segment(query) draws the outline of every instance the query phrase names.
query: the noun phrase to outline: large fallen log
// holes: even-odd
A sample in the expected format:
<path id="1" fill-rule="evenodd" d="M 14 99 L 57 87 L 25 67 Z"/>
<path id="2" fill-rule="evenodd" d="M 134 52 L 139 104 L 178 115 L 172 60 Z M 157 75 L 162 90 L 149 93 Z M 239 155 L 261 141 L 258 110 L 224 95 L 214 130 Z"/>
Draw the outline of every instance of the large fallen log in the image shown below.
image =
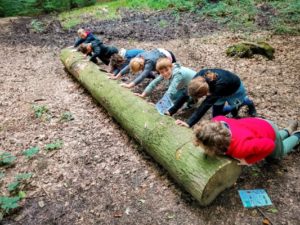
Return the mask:
<path id="1" fill-rule="evenodd" d="M 173 118 L 160 115 L 155 108 L 144 100 L 134 95 L 130 90 L 120 87 L 117 81 L 109 80 L 106 74 L 100 72 L 98 67 L 94 64 L 83 60 L 82 54 L 77 52 L 73 52 L 69 49 L 63 49 L 61 53 L 61 59 L 66 68 L 92 95 L 108 112 L 128 133 L 131 136 L 137 140 L 142 146 L 157 162 L 161 164 L 178 183 L 204 206 L 212 202 L 218 194 L 235 183 L 241 171 L 240 167 L 233 161 L 226 158 L 217 158 L 207 157 L 203 154 L 203 150 L 193 145 L 193 134 L 191 129 L 186 128 L 175 125 Z"/>

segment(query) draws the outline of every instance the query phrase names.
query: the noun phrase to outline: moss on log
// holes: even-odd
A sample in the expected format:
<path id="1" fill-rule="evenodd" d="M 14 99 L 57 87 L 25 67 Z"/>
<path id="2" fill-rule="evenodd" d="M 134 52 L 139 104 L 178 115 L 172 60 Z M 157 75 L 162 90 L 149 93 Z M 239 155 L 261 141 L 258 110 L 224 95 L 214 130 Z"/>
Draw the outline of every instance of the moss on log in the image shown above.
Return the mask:
<path id="1" fill-rule="evenodd" d="M 120 87 L 117 81 L 109 80 L 106 74 L 100 71 L 96 65 L 90 62 L 83 61 L 82 55 L 77 52 L 73 52 L 68 49 L 63 49 L 61 53 L 61 59 L 66 68 L 92 95 L 108 112 L 128 133 L 131 136 L 136 139 L 151 156 L 169 172 L 169 173 L 178 183 L 204 206 L 212 202 L 218 194 L 235 183 L 242 170 L 235 161 L 224 158 L 207 158 L 199 147 L 195 147 L 192 142 L 193 136 L 192 130 L 187 128 L 181 127 L 176 125 L 173 118 L 166 116 L 162 116 L 156 111 L 155 107 L 151 105 L 144 100 L 134 95 L 130 90 Z"/>
<path id="2" fill-rule="evenodd" d="M 269 59 L 273 59 L 274 57 L 274 52 L 275 52 L 274 48 L 267 43 L 265 42 L 260 42 L 256 43 L 250 42 L 243 42 L 228 47 L 226 53 L 229 56 L 235 56 L 243 58 L 249 58 L 253 56 L 253 54 L 260 54 L 268 58 Z"/>

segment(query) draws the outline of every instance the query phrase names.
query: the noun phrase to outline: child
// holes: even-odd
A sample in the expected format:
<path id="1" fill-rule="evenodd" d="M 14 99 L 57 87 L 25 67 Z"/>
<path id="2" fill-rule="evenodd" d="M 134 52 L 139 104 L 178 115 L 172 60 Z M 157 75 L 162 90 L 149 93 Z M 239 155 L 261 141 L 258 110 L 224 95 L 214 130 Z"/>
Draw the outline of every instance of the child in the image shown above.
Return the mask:
<path id="1" fill-rule="evenodd" d="M 256 111 L 253 102 L 247 97 L 245 89 L 242 82 L 238 76 L 228 71 L 220 69 L 205 69 L 198 72 L 190 83 L 187 91 L 176 101 L 174 105 L 166 114 L 169 115 L 173 115 L 185 102 L 189 100 L 189 95 L 194 99 L 199 99 L 206 96 L 203 102 L 187 121 L 187 123 L 178 119 L 175 123 L 182 126 L 191 127 L 197 123 L 208 110 L 213 106 L 213 117 L 220 115 L 225 115 L 231 112 L 233 116 L 237 116 L 239 108 L 244 105 L 247 105 L 249 109 L 248 113 L 252 116 L 256 116 Z M 227 101 L 228 105 L 224 106 Z"/>
<path id="2" fill-rule="evenodd" d="M 83 43 L 91 43 L 92 41 L 99 40 L 99 39 L 92 34 L 92 33 L 81 28 L 77 32 L 79 37 L 75 43 L 74 46 L 76 48 Z"/>
<path id="3" fill-rule="evenodd" d="M 155 77 L 152 73 L 152 71 L 156 71 L 155 70 L 156 63 L 159 58 L 168 58 L 172 63 L 177 61 L 174 55 L 174 54 L 169 51 L 162 49 L 155 49 L 155 50 L 144 52 L 140 54 L 136 57 L 131 60 L 129 65 L 127 66 L 122 70 L 120 72 L 117 76 L 117 78 L 129 72 L 129 68 L 132 73 L 137 73 L 140 71 L 142 71 L 133 81 L 128 84 L 122 84 L 121 86 L 128 88 L 131 88 L 140 83 L 147 77 L 150 78 L 155 78 Z"/>
<path id="4" fill-rule="evenodd" d="M 81 44 L 78 50 L 79 52 L 80 50 L 83 54 L 90 55 L 91 55 L 90 60 L 91 61 L 95 63 L 97 63 L 97 58 L 99 58 L 104 64 L 109 65 L 110 59 L 112 55 L 118 53 L 118 49 L 117 48 L 113 46 L 109 46 L 105 45 L 99 40 L 95 40 L 90 43 L 85 43 Z"/>
<path id="5" fill-rule="evenodd" d="M 195 145 L 203 147 L 206 154 L 211 155 L 225 155 L 230 156 L 240 161 L 240 165 L 250 165 L 260 161 L 267 157 L 273 159 L 279 159 L 291 152 L 294 147 L 300 143 L 300 130 L 296 131 L 298 124 L 295 120 L 286 128 L 282 130 L 278 130 L 278 128 L 273 122 L 257 118 L 247 118 L 239 119 L 227 118 L 223 116 L 218 116 L 209 121 L 203 121 L 194 129 L 195 139 Z"/>
<path id="6" fill-rule="evenodd" d="M 163 80 L 168 80 L 169 82 L 168 89 L 165 94 L 168 94 L 170 98 L 173 102 L 182 94 L 187 87 L 189 83 L 192 79 L 195 76 L 196 72 L 188 68 L 180 66 L 180 65 L 176 63 L 172 64 L 172 62 L 167 58 L 161 58 L 157 61 L 156 65 L 156 69 L 159 73 L 160 75 L 149 84 L 146 88 L 142 94 L 136 94 L 139 96 L 143 98 L 151 94 L 152 92 L 159 83 Z"/>
<path id="7" fill-rule="evenodd" d="M 131 49 L 129 50 L 123 49 L 122 48 L 118 54 L 113 54 L 110 60 L 111 72 L 113 73 L 111 79 L 116 79 L 115 76 L 124 68 L 128 65 L 131 59 L 135 57 L 139 54 L 144 52 L 144 50 L 138 49 Z"/>

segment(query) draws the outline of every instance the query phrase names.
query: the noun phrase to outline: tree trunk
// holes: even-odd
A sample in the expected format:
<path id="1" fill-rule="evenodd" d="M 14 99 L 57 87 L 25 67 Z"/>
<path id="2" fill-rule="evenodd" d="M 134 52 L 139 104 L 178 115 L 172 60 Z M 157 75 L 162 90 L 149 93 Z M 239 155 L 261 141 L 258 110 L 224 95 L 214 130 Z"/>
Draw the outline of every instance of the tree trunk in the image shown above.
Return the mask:
<path id="1" fill-rule="evenodd" d="M 94 63 L 84 61 L 81 53 L 73 52 L 69 49 L 63 49 L 61 53 L 61 60 L 67 69 L 92 95 L 108 112 L 128 133 L 131 136 L 136 139 L 151 156 L 169 172 L 169 173 L 178 183 L 204 206 L 212 202 L 220 192 L 234 184 L 240 174 L 241 170 L 235 161 L 224 158 L 213 158 L 204 156 L 202 149 L 193 145 L 193 134 L 191 129 L 178 126 L 173 118 L 160 115 L 155 108 L 144 100 L 134 95 L 130 90 L 121 87 L 117 81 L 109 80 L 106 74 L 100 72 L 98 68 Z"/>

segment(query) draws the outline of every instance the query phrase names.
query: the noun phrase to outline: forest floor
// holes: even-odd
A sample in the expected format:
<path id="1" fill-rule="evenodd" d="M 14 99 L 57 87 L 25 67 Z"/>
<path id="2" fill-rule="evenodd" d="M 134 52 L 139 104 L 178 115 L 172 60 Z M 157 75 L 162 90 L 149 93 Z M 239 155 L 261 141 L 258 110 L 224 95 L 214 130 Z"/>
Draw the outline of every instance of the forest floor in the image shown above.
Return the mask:
<path id="1" fill-rule="evenodd" d="M 18 156 L 15 165 L 1 170 L 6 175 L 1 181 L 1 195 L 6 194 L 5 187 L 12 180 L 14 175 L 21 172 L 30 172 L 34 173 L 26 190 L 27 196 L 21 203 L 21 209 L 4 218 L 2 224 L 132 224 L 229 225 L 233 224 L 246 225 L 262 224 L 262 217 L 256 209 L 243 209 L 238 193 L 238 189 L 251 189 L 262 188 L 266 189 L 274 205 L 261 210 L 276 224 L 297 225 L 300 220 L 300 153 L 299 148 L 280 162 L 270 164 L 264 163 L 251 167 L 245 167 L 241 176 L 235 186 L 225 191 L 208 207 L 200 207 L 192 197 L 173 182 L 165 170 L 144 153 L 143 146 L 138 145 L 108 114 L 65 70 L 59 59 L 60 49 L 73 44 L 77 27 L 67 32 L 63 30 L 58 21 L 51 21 L 42 33 L 35 33 L 31 28 L 31 18 L 0 19 L 1 32 L 0 37 L 0 149 Z M 191 14 L 183 13 L 179 19 L 168 12 L 157 12 L 149 15 L 141 13 L 127 12 L 124 18 L 114 21 L 96 21 L 88 25 L 81 24 L 89 27 L 107 43 L 113 44 L 118 47 L 150 49 L 160 47 L 172 50 L 180 63 L 196 70 L 206 67 L 218 67 L 230 70 L 240 75 L 257 107 L 258 115 L 275 121 L 282 128 L 291 119 L 300 120 L 300 80 L 299 76 L 300 62 L 299 36 L 274 36 L 267 32 L 251 33 L 233 33 L 208 20 L 202 20 Z M 255 56 L 250 59 L 238 59 L 226 57 L 226 47 L 241 40 L 267 40 L 276 50 L 275 59 L 271 61 L 261 56 Z M 34 146 L 39 146 L 42 150 L 29 161 L 22 155 L 22 151 Z M 57 140 L 63 140 L 63 148 L 50 152 L 45 151 L 44 145 Z M 45 105 L 49 110 L 45 116 L 36 119 L 32 105 Z M 60 116 L 69 111 L 75 120 L 62 121 Z M 161 96 L 162 85 L 151 100 L 154 101 Z M 149 81 L 145 81 L 140 88 L 133 90 L 140 92 Z M 162 19 L 169 24 L 159 23 Z"/>

